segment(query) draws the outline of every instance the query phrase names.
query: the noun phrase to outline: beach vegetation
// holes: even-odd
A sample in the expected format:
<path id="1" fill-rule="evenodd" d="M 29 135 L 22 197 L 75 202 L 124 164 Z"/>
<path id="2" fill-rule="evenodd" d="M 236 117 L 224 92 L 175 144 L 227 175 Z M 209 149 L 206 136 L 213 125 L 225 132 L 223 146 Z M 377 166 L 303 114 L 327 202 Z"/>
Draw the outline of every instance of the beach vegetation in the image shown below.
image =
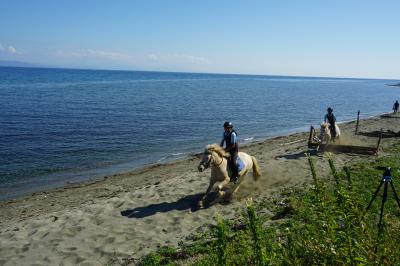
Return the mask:
<path id="1" fill-rule="evenodd" d="M 224 220 L 218 216 L 216 225 L 210 226 L 206 232 L 193 238 L 189 243 L 183 243 L 177 248 L 162 249 L 143 258 L 140 265 L 400 265 L 400 209 L 389 184 L 388 189 L 388 197 L 383 209 L 382 226 L 378 225 L 382 207 L 383 188 L 380 190 L 368 211 L 365 210 L 380 183 L 383 171 L 387 167 L 392 167 L 393 186 L 400 192 L 399 170 L 400 166 L 400 143 L 384 151 L 386 155 L 372 158 L 366 157 L 363 161 L 340 168 L 336 167 L 334 155 L 328 153 L 323 160 L 330 166 L 331 174 L 329 178 L 318 178 L 318 171 L 311 156 L 307 154 L 314 185 L 310 186 L 287 188 L 278 197 L 252 200 L 247 200 L 242 212 L 238 212 L 236 219 Z"/>

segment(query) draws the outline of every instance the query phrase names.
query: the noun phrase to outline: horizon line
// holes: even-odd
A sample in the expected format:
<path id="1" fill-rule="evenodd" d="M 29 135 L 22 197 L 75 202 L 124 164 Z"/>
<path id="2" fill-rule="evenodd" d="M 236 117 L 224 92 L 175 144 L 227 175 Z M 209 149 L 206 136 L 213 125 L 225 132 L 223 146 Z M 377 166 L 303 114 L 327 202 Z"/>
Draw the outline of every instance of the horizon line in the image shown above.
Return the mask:
<path id="1" fill-rule="evenodd" d="M 76 70 L 99 71 L 109 71 L 132 72 L 147 72 L 170 73 L 193 74 L 225 75 L 248 76 L 256 76 L 281 77 L 304 78 L 312 78 L 335 79 L 351 79 L 374 80 L 385 80 L 400 81 L 400 78 L 381 78 L 353 77 L 326 76 L 315 76 L 299 75 L 277 74 L 261 74 L 239 73 L 234 73 L 212 72 L 198 72 L 176 71 L 154 70 L 144 70 L 122 69 L 115 69 L 84 67 L 75 67 L 59 66 L 43 65 L 34 63 L 19 61 L 4 60 L 0 60 L 0 67 L 19 68 L 31 68 L 54 69 Z M 5 66 L 1 65 L 1 61 L 6 62 L 19 63 L 23 64 L 27 64 L 27 66 Z"/>

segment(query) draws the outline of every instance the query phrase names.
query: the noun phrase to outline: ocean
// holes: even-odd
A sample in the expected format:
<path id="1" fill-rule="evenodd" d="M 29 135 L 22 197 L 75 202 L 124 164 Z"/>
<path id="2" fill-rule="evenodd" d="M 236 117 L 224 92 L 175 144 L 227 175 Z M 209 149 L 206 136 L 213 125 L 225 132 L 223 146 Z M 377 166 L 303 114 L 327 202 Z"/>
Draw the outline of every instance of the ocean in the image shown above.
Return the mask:
<path id="1" fill-rule="evenodd" d="M 390 111 L 395 100 L 399 98 L 399 88 L 385 85 L 396 81 L 386 80 L 244 75 L 208 74 L 152 72 L 0 67 L 0 201 L 29 193 L 64 185 L 68 183 L 97 179 L 104 176 L 126 171 L 149 164 L 166 162 L 182 158 L 192 153 L 200 152 L 206 144 L 220 142 L 224 121 L 232 121 L 242 143 L 248 143 L 279 135 L 308 130 L 310 125 L 320 125 L 329 105 L 333 108 L 338 121 L 354 120 L 359 109 L 363 118 Z"/>

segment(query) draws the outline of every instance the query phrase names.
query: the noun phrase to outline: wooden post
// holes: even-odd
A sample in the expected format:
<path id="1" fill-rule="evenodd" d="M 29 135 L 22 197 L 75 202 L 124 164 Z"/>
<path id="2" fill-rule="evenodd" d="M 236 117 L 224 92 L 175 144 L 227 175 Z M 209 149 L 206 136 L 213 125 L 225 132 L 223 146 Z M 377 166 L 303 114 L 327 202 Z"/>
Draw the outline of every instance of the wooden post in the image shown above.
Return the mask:
<path id="1" fill-rule="evenodd" d="M 378 154 L 378 150 L 380 145 L 383 133 L 383 128 L 381 128 L 381 129 L 377 145 L 376 150 L 376 154 L 375 152 L 376 156 Z"/>
<path id="2" fill-rule="evenodd" d="M 314 128 L 311 124 L 310 129 L 310 130 L 308 142 L 308 147 L 310 148 L 312 143 Z"/>
<path id="3" fill-rule="evenodd" d="M 358 110 L 357 119 L 356 127 L 355 131 L 355 135 L 359 134 L 358 133 L 359 122 L 360 110 Z"/>

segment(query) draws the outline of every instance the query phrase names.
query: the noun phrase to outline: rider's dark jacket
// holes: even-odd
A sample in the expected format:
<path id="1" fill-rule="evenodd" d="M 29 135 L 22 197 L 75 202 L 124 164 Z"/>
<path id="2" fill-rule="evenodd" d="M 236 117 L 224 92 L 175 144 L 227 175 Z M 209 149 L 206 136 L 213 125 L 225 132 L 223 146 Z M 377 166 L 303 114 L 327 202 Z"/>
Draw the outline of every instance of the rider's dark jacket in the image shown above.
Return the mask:
<path id="1" fill-rule="evenodd" d="M 327 120 L 329 124 L 333 126 L 335 124 L 336 120 L 336 118 L 333 113 L 329 113 L 325 115 L 325 120 L 324 118 L 325 123 Z"/>
<path id="2" fill-rule="evenodd" d="M 225 141 L 226 147 L 226 151 L 227 151 L 232 154 L 233 153 L 237 153 L 238 151 L 238 144 L 236 139 L 236 143 L 233 143 L 232 142 L 232 134 L 235 134 L 237 140 L 237 133 L 233 130 L 230 132 L 225 131 L 223 135 L 223 141 Z M 233 147 L 231 146 L 234 144 L 236 144 Z"/>

